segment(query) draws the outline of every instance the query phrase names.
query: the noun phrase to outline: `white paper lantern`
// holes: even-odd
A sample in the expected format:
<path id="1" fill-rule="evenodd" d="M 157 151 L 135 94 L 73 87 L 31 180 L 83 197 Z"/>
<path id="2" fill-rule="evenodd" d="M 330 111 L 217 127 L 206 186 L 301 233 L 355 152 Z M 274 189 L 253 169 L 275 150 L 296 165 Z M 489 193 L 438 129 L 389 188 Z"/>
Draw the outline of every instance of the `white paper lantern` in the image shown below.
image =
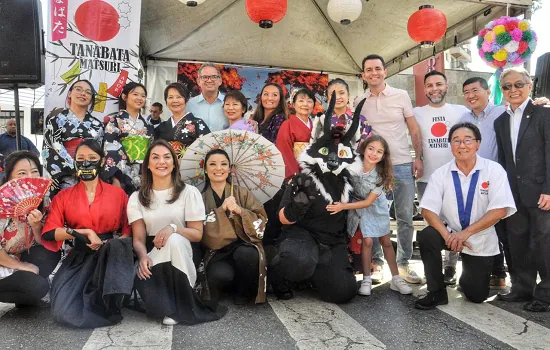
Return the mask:
<path id="1" fill-rule="evenodd" d="M 188 6 L 191 7 L 195 7 L 205 2 L 207 0 L 180 0 L 180 2 L 184 3 Z"/>
<path id="2" fill-rule="evenodd" d="M 328 14 L 330 18 L 334 21 L 339 23 L 345 25 L 349 24 L 355 20 L 360 16 L 362 9 L 362 0 L 330 0 L 327 7 Z"/>

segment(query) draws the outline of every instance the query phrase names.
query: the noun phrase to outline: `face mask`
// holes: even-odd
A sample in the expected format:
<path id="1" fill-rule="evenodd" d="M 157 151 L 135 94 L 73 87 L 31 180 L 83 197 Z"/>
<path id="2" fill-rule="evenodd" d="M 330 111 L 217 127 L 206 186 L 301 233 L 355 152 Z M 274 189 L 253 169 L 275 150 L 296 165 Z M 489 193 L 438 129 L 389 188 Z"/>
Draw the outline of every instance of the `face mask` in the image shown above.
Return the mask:
<path id="1" fill-rule="evenodd" d="M 93 181 L 98 175 L 99 171 L 101 167 L 101 160 L 94 161 L 90 161 L 86 160 L 84 161 L 75 161 L 77 173 L 77 177 L 84 181 Z"/>

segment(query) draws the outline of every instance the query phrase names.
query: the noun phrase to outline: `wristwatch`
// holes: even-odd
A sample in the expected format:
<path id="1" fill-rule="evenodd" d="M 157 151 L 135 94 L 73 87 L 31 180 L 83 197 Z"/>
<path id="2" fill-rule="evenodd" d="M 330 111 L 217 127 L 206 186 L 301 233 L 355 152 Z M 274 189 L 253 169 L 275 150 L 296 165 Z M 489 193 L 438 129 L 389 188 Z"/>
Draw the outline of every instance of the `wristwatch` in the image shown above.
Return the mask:
<path id="1" fill-rule="evenodd" d="M 169 226 L 173 229 L 173 233 L 177 233 L 177 225 L 173 224 L 169 224 Z"/>
<path id="2" fill-rule="evenodd" d="M 70 228 L 66 228 L 66 233 L 72 236 L 74 236 L 74 231 L 75 233 L 74 229 Z"/>

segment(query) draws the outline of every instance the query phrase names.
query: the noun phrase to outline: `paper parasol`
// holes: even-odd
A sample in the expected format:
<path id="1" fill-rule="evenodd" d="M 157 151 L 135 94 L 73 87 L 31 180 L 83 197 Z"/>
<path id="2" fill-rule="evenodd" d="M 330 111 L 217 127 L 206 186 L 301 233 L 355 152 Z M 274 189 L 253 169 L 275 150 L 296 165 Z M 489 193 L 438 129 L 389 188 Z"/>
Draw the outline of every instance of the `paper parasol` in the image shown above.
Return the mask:
<path id="1" fill-rule="evenodd" d="M 285 170 L 285 165 L 281 154 L 275 145 L 260 135 L 249 131 L 228 129 L 211 133 L 202 136 L 191 144 L 187 149 L 181 161 L 181 174 L 184 181 L 202 190 L 204 186 L 205 176 L 203 168 L 205 154 L 212 149 L 223 149 L 228 153 L 232 167 L 232 177 L 235 185 L 246 188 L 252 192 L 258 200 L 264 203 L 270 199 L 279 191 L 284 180 Z"/>
<path id="2" fill-rule="evenodd" d="M 37 208 L 41 203 L 52 182 L 51 180 L 42 178 L 20 178 L 9 181 L 0 187 L 0 219 L 12 217 L 23 218 L 31 211 Z"/>

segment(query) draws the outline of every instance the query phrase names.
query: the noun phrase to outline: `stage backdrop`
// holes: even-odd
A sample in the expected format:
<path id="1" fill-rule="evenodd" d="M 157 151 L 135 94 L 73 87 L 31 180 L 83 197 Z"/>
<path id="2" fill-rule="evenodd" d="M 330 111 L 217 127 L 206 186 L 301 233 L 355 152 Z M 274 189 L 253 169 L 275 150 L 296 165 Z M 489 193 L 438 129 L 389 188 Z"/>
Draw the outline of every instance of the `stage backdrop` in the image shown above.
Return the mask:
<path id="1" fill-rule="evenodd" d="M 90 80 L 98 93 L 93 114 L 101 120 L 107 115 L 118 112 L 117 100 L 124 85 L 131 81 L 141 82 L 143 75 L 139 59 L 139 44 L 141 0 L 44 0 L 49 2 L 46 63 L 45 110 L 47 116 L 55 109 L 65 107 L 68 90 L 72 83 L 80 79 Z"/>
<path id="2" fill-rule="evenodd" d="M 249 104 L 249 111 L 254 111 L 258 102 L 262 87 L 269 82 L 277 83 L 282 87 L 285 95 L 285 99 L 289 101 L 290 93 L 295 89 L 302 87 L 306 87 L 312 90 L 315 94 L 317 100 L 314 109 L 314 114 L 323 111 L 322 104 L 326 103 L 326 98 L 324 95 L 328 82 L 328 74 L 323 74 L 314 72 L 261 68 L 241 66 L 223 65 L 218 65 L 222 76 L 222 82 L 221 91 L 226 91 L 235 89 L 239 90 L 248 98 Z M 179 62 L 178 69 L 178 81 L 186 85 L 190 92 L 192 97 L 200 94 L 200 89 L 196 83 L 198 75 L 198 69 L 201 64 L 188 62 Z"/>

